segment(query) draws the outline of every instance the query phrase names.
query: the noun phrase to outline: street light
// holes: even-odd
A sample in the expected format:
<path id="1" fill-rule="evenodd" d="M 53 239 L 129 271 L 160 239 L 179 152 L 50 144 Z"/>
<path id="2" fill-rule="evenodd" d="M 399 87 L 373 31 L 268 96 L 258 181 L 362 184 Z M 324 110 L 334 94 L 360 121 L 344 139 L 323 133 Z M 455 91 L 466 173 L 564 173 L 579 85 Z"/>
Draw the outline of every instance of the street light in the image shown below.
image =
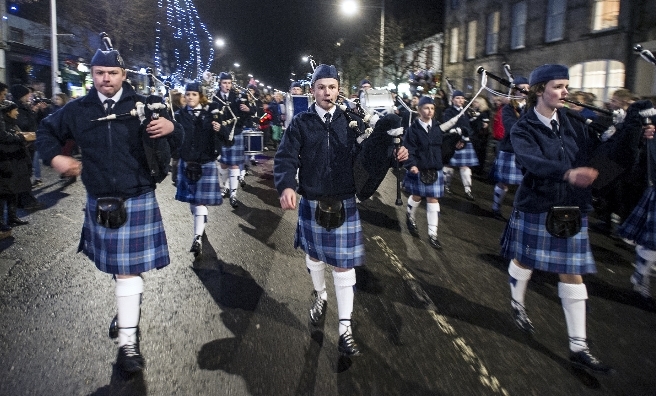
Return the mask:
<path id="1" fill-rule="evenodd" d="M 383 60 L 384 56 L 385 24 L 385 0 L 381 0 L 381 6 L 365 6 L 368 8 L 380 8 L 381 12 L 380 17 L 380 31 L 379 54 L 379 77 L 378 86 L 383 86 L 383 66 L 384 68 Z M 355 0 L 342 0 L 341 5 L 341 9 L 344 14 L 348 16 L 356 15 L 359 7 L 359 3 Z"/>
<path id="2" fill-rule="evenodd" d="M 215 44 L 217 48 L 221 48 L 225 46 L 225 40 L 221 38 L 217 38 L 215 41 Z"/>

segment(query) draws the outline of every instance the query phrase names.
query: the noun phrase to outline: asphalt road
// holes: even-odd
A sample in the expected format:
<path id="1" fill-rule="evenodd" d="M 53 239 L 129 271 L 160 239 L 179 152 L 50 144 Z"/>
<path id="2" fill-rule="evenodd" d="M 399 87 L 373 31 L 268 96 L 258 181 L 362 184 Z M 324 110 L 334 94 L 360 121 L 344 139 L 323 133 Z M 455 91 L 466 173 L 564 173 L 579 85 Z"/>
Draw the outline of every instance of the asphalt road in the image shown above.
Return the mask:
<path id="1" fill-rule="evenodd" d="M 405 227 L 405 206 L 395 206 L 395 180 L 391 173 L 373 198 L 359 205 L 366 239 L 367 265 L 358 269 L 353 331 L 365 354 L 352 360 L 340 358 L 337 352 L 337 315 L 332 282 L 328 274 L 329 301 L 326 321 L 321 329 L 310 329 L 307 317 L 312 286 L 304 265 L 304 253 L 292 248 L 297 213 L 281 211 L 271 177 L 272 159 L 263 156 L 240 196 L 242 205 L 234 211 L 228 204 L 210 208 L 203 258 L 195 261 L 188 251 L 192 240 L 192 219 L 188 205 L 173 200 L 174 188 L 167 178 L 157 190 L 169 242 L 171 266 L 145 274 L 141 325 L 141 349 L 148 365 L 142 375 L 124 379 L 114 367 L 117 350 L 106 329 L 115 312 L 114 282 L 77 251 L 85 194 L 81 182 L 65 185 L 50 169 L 43 168 L 45 185 L 34 191 L 46 207 L 25 217 L 31 224 L 13 229 L 13 237 L 0 242 L 0 395 L 480 395 L 656 395 L 656 312 L 640 304 L 629 284 L 634 252 L 627 244 L 596 233 L 590 234 L 599 273 L 585 278 L 589 293 L 588 333 L 594 354 L 617 369 L 618 375 L 598 378 L 569 368 L 565 322 L 557 291 L 557 276 L 535 273 L 527 293 L 527 308 L 536 330 L 534 337 L 523 336 L 510 320 L 507 262 L 498 255 L 498 241 L 505 224 L 491 217 L 490 206 L 493 186 L 481 178 L 474 180 L 475 202 L 467 202 L 457 179 L 453 185 L 454 195 L 440 199 L 439 237 L 445 249 L 437 252 L 428 245 L 424 202 L 416 215 L 421 237 L 412 237 Z"/>

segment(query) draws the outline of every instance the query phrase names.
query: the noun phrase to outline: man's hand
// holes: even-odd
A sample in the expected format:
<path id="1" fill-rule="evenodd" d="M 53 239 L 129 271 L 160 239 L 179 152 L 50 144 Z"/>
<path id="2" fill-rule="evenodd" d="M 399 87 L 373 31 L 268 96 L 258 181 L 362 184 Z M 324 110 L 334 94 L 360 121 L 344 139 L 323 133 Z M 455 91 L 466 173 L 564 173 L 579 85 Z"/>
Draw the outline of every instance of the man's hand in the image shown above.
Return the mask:
<path id="1" fill-rule="evenodd" d="M 51 165 L 53 169 L 63 176 L 69 177 L 78 176 L 81 174 L 82 166 L 81 162 L 77 160 L 72 157 L 61 155 L 56 155 L 51 161 Z"/>
<path id="2" fill-rule="evenodd" d="M 280 198 L 281 208 L 285 210 L 294 209 L 296 208 L 296 204 L 297 196 L 295 191 L 291 188 L 287 188 L 281 193 Z"/>
<path id="3" fill-rule="evenodd" d="M 413 174 L 417 174 L 419 173 L 419 169 L 415 166 L 412 166 L 409 170 L 409 172 Z"/>
<path id="4" fill-rule="evenodd" d="M 146 132 L 149 133 L 151 138 L 157 138 L 165 136 L 173 132 L 174 128 L 174 124 L 169 120 L 165 118 L 161 117 L 155 120 L 151 120 L 146 129 Z"/>
<path id="5" fill-rule="evenodd" d="M 409 155 L 408 152 L 407 148 L 406 148 L 403 146 L 402 146 L 397 150 L 396 155 L 398 161 L 402 162 L 407 160 Z"/>
<path id="6" fill-rule="evenodd" d="M 568 181 L 571 185 L 582 188 L 585 188 L 591 185 L 598 176 L 599 172 L 595 169 L 590 167 L 577 167 L 579 168 L 574 168 L 567 171 L 564 176 L 564 180 Z"/>
<path id="7" fill-rule="evenodd" d="M 242 103 L 241 103 L 239 107 L 242 112 L 249 112 L 250 110 L 250 109 L 246 104 Z"/>
<path id="8" fill-rule="evenodd" d="M 655 129 L 656 129 L 654 125 L 650 124 L 650 125 L 643 126 L 643 137 L 647 139 L 653 139 L 654 137 Z"/>

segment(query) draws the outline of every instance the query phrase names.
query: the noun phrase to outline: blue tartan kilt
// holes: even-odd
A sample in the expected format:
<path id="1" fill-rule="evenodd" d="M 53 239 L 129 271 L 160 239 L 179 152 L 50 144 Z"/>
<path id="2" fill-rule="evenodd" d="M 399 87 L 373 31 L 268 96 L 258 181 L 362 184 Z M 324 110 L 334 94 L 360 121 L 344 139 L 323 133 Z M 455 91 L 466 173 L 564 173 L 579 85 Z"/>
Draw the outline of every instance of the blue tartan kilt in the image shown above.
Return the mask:
<path id="1" fill-rule="evenodd" d="M 139 196 L 127 199 L 125 203 L 128 216 L 126 224 L 117 229 L 106 228 L 96 223 L 96 199 L 88 195 L 79 251 L 83 251 L 95 264 L 100 271 L 112 274 L 127 275 L 136 275 L 157 268 L 163 268 L 170 263 L 167 240 L 159 208 L 154 191 Z"/>
<path id="2" fill-rule="evenodd" d="M 178 172 L 177 189 L 175 199 L 179 201 L 186 202 L 197 205 L 221 205 L 223 200 L 219 183 L 218 168 L 218 164 L 214 161 L 212 161 L 202 164 L 202 176 L 197 182 L 193 183 L 186 178 L 185 173 L 186 162 L 180 158 L 178 166 Z"/>
<path id="3" fill-rule="evenodd" d="M 495 160 L 494 169 L 494 180 L 503 183 L 510 185 L 518 185 L 522 183 L 523 176 L 515 160 L 515 154 L 503 151 L 499 151 Z"/>
<path id="4" fill-rule="evenodd" d="M 423 183 L 420 179 L 420 174 L 414 174 L 408 171 L 405 176 L 403 183 L 405 189 L 409 194 L 424 197 L 430 197 L 439 198 L 443 196 L 444 186 L 444 178 L 442 170 L 437 170 L 437 180 L 433 183 L 429 185 Z"/>
<path id="5" fill-rule="evenodd" d="M 244 162 L 244 139 L 241 133 L 234 136 L 234 144 L 229 147 L 223 146 L 221 152 L 220 163 L 227 165 L 242 165 Z"/>
<path id="6" fill-rule="evenodd" d="M 596 273 L 596 266 L 591 251 L 588 234 L 588 219 L 586 214 L 582 214 L 582 227 L 580 232 L 571 238 L 557 238 L 550 235 L 546 229 L 546 222 L 547 212 L 535 214 L 522 212 L 514 210 L 507 224 L 501 239 L 501 254 L 507 259 L 517 259 L 524 266 L 539 270 L 561 274 L 581 274 Z"/>
<path id="7" fill-rule="evenodd" d="M 478 158 L 471 142 L 466 142 L 465 147 L 459 150 L 456 150 L 454 155 L 449 162 L 449 166 L 475 166 L 479 165 Z"/>
<path id="8" fill-rule="evenodd" d="M 346 219 L 343 225 L 336 229 L 327 230 L 316 223 L 314 214 L 318 202 L 301 197 L 299 204 L 298 221 L 294 244 L 295 248 L 301 247 L 309 256 L 336 267 L 349 269 L 363 264 L 365 254 L 363 233 L 360 218 L 357 209 L 355 197 L 347 199 L 343 201 L 346 215 Z"/>
<path id="9" fill-rule="evenodd" d="M 622 237 L 635 241 L 639 245 L 651 250 L 656 250 L 656 191 L 654 186 L 649 186 L 644 193 L 640 201 L 632 212 L 622 224 L 618 230 L 618 234 Z"/>

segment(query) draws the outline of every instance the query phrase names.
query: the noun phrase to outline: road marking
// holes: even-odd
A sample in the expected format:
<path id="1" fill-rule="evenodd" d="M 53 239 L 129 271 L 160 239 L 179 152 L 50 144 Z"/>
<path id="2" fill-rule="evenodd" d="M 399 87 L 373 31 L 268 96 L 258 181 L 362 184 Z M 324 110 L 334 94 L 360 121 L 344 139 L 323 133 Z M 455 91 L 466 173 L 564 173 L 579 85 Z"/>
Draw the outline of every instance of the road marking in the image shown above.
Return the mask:
<path id="1" fill-rule="evenodd" d="M 429 313 L 439 328 L 445 335 L 453 337 L 451 341 L 465 362 L 469 364 L 470 368 L 477 373 L 480 383 L 497 394 L 510 395 L 501 385 L 499 381 L 495 376 L 491 375 L 481 360 L 463 338 L 459 336 L 455 330 L 449 323 L 446 317 L 438 313 L 436 306 L 421 286 L 419 282 L 404 266 L 400 260 L 380 236 L 374 236 L 372 239 L 376 242 L 383 252 L 389 259 L 394 268 L 409 287 L 414 297 L 424 304 Z"/>

